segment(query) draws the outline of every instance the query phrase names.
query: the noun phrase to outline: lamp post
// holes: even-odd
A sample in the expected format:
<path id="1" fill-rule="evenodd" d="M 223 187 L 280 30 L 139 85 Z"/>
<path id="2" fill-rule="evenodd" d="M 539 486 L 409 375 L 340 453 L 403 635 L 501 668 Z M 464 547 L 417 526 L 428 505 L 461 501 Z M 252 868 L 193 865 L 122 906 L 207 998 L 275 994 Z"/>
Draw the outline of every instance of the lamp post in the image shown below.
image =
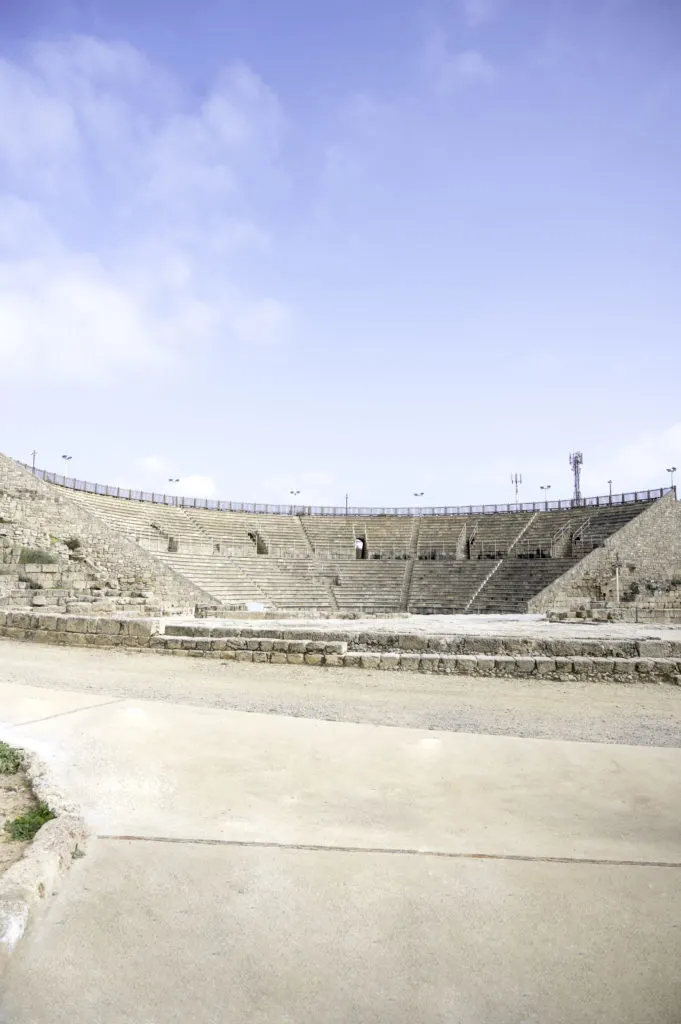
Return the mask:
<path id="1" fill-rule="evenodd" d="M 677 467 L 673 466 L 671 467 L 667 467 L 667 472 L 670 473 L 670 486 L 674 489 L 674 475 Z"/>
<path id="2" fill-rule="evenodd" d="M 66 454 L 62 454 L 62 458 L 65 464 L 65 480 L 66 478 L 69 464 L 73 456 Z"/>
<path id="3" fill-rule="evenodd" d="M 38 454 L 36 450 L 35 449 L 31 452 L 32 460 L 32 473 L 35 474 L 35 463 L 36 455 Z"/>
<path id="4" fill-rule="evenodd" d="M 290 490 L 290 494 L 294 499 L 300 494 L 300 490 L 296 490 Z M 291 505 L 291 513 L 293 513 L 293 507 L 294 509 L 295 500 Z"/>
<path id="5" fill-rule="evenodd" d="M 612 484 L 614 482 L 610 479 L 606 482 L 608 482 L 609 488 L 609 503 L 612 504 Z"/>
<path id="6" fill-rule="evenodd" d="M 544 493 L 545 505 L 545 510 L 548 510 L 548 492 L 551 488 L 551 484 L 547 485 L 541 485 L 540 488 Z"/>
<path id="7" fill-rule="evenodd" d="M 168 482 L 174 483 L 178 483 L 180 479 L 181 478 L 168 478 Z M 178 503 L 178 497 L 176 494 L 175 497 L 174 503 L 177 507 Z"/>
<path id="8" fill-rule="evenodd" d="M 620 579 L 619 572 L 623 565 L 619 553 L 616 553 L 613 564 L 615 570 L 616 592 L 616 599 L 618 605 L 620 602 Z"/>
<path id="9" fill-rule="evenodd" d="M 346 492 L 345 499 L 345 514 L 347 517 L 348 513 L 348 500 L 349 496 Z"/>

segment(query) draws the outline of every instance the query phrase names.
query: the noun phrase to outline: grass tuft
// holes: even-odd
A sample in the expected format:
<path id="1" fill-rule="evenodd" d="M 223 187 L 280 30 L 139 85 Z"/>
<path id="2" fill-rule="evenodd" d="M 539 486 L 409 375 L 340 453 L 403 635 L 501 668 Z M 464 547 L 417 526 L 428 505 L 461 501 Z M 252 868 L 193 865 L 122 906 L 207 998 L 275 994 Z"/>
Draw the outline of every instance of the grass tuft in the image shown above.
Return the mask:
<path id="1" fill-rule="evenodd" d="M 23 766 L 23 758 L 20 752 L 11 747 L 7 743 L 0 741 L 0 774 L 16 774 Z"/>
<path id="2" fill-rule="evenodd" d="M 41 827 L 48 821 L 55 818 L 54 814 L 46 803 L 41 801 L 36 808 L 23 815 L 5 823 L 5 831 L 9 833 L 11 839 L 19 841 L 28 841 L 32 840 Z"/>

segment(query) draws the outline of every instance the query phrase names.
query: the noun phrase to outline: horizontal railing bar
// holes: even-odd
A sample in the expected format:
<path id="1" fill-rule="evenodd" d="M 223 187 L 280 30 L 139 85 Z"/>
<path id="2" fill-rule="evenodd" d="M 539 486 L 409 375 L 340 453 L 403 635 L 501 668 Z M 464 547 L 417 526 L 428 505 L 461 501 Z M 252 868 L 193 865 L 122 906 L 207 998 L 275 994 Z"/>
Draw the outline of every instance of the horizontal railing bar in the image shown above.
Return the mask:
<path id="1" fill-rule="evenodd" d="M 89 482 L 63 476 L 53 472 L 32 467 L 19 461 L 18 464 L 46 482 L 74 490 L 169 507 L 194 508 L 212 511 L 295 516 L 326 516 L 358 518 L 384 516 L 474 516 L 507 513 L 568 510 L 583 507 L 602 507 L 653 501 L 671 493 L 676 494 L 676 487 L 667 487 L 594 497 L 515 503 L 458 506 L 378 508 L 374 507 L 314 506 L 252 503 L 159 494 Z"/>

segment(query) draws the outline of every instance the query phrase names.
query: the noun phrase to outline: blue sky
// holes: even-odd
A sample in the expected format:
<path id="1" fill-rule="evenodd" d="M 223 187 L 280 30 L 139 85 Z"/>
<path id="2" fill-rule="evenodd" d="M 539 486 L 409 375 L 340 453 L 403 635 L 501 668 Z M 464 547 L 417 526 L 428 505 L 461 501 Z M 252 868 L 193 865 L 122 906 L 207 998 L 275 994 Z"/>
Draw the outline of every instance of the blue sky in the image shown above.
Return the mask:
<path id="1" fill-rule="evenodd" d="M 584 491 L 596 493 L 665 484 L 667 466 L 681 463 L 681 343 L 681 4 L 650 0 L 234 0 L 67 0 L 0 1 L 0 449 L 54 470 L 70 452 L 72 472 L 83 478 L 159 490 L 172 489 L 239 500 L 286 502 L 293 488 L 310 504 L 412 504 L 417 490 L 428 505 L 512 500 L 511 473 L 521 472 L 523 499 L 571 495 L 569 451 L 584 451 Z"/>

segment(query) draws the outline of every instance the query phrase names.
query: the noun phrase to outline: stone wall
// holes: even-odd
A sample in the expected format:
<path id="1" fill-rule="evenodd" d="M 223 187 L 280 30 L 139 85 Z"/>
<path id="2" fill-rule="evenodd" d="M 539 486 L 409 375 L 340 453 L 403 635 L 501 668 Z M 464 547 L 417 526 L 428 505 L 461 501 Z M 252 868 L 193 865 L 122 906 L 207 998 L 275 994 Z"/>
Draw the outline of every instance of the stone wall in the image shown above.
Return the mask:
<path id="1" fill-rule="evenodd" d="M 388 636 L 384 634 L 358 634 L 315 630 L 313 637 L 298 629 L 194 626 L 166 623 L 153 619 L 96 618 L 0 611 L 0 637 L 68 646 L 103 648 L 120 647 L 143 649 L 170 656 L 246 662 L 414 672 L 443 675 L 552 680 L 559 681 L 594 680 L 628 683 L 632 682 L 681 683 L 681 642 L 645 639 L 629 640 L 534 639 L 530 637 L 442 637 Z"/>
<path id="2" fill-rule="evenodd" d="M 178 574 L 111 527 L 94 516 L 71 498 L 67 490 L 50 487 L 4 455 L 0 456 L 0 531 L 3 535 L 5 555 L 14 563 L 22 546 L 49 550 L 58 560 L 62 572 L 79 574 L 88 584 L 87 590 L 98 592 L 108 601 L 137 614 L 152 609 L 193 613 L 197 605 L 214 604 L 214 598 Z M 75 537 L 81 544 L 77 550 L 71 552 L 64 542 Z"/>
<path id="3" fill-rule="evenodd" d="M 529 601 L 528 611 L 541 612 L 569 610 L 592 601 L 614 603 L 616 599 L 616 583 L 615 562 L 620 560 L 620 594 L 625 595 L 636 588 L 643 590 L 648 583 L 660 583 L 681 576 L 681 505 L 672 493 L 658 501 L 606 540 L 603 546 L 594 550 L 557 580 Z"/>

